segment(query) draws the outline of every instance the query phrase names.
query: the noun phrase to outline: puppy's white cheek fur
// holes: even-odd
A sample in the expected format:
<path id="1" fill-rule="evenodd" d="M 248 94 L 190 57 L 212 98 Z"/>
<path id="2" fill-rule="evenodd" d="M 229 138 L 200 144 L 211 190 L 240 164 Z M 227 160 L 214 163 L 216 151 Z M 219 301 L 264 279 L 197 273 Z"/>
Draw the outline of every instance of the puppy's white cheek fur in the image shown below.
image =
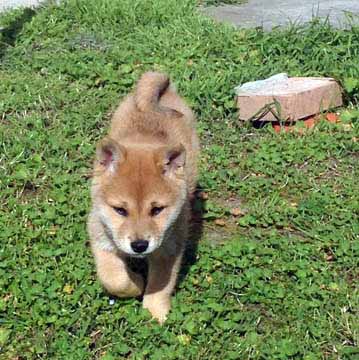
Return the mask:
<path id="1" fill-rule="evenodd" d="M 110 251 L 114 251 L 116 250 L 116 246 L 111 235 L 111 237 L 107 235 L 107 232 L 105 228 L 102 236 L 97 239 L 95 246 L 100 249 L 103 250 Z M 94 216 L 100 219 L 101 222 L 108 228 L 112 235 L 113 232 L 112 229 L 112 224 L 109 217 L 107 216 L 104 208 L 97 206 L 97 207 L 93 209 Z"/>
<path id="2" fill-rule="evenodd" d="M 100 218 L 101 222 L 107 226 L 110 230 L 113 236 L 115 235 L 114 232 L 114 227 L 111 220 L 111 215 L 110 217 L 109 211 L 106 207 L 102 206 L 98 206 L 97 211 L 98 215 Z"/>
<path id="3" fill-rule="evenodd" d="M 185 186 L 181 186 L 180 193 L 177 201 L 176 206 L 172 212 L 169 215 L 166 222 L 162 233 L 161 242 L 163 241 L 163 238 L 165 234 L 168 229 L 174 222 L 178 217 L 180 213 L 185 202 L 186 198 L 187 195 Z"/>
<path id="4" fill-rule="evenodd" d="M 129 236 L 125 236 L 121 239 L 118 239 L 118 243 L 117 241 L 116 244 L 117 245 L 119 249 L 128 254 L 131 255 L 135 254 L 131 247 L 131 239 Z"/>
<path id="5" fill-rule="evenodd" d="M 152 236 L 148 236 L 145 238 L 149 241 L 149 245 L 145 253 L 145 254 L 149 254 L 151 253 L 158 248 L 161 244 L 161 239 L 156 239 L 156 238 Z"/>
<path id="6" fill-rule="evenodd" d="M 114 225 L 112 222 L 110 213 L 108 212 L 113 210 L 111 210 L 104 206 L 99 206 L 97 210 L 98 210 L 98 214 L 101 220 L 109 229 L 113 238 L 111 242 L 112 244 L 112 249 L 110 250 L 113 250 L 113 245 L 114 245 L 120 250 L 124 252 L 129 254 L 133 253 L 130 243 L 131 243 L 130 237 L 127 236 L 119 237 Z"/>
<path id="7" fill-rule="evenodd" d="M 96 244 L 97 248 L 99 248 L 99 249 L 112 252 L 116 250 L 116 246 L 113 241 L 112 241 L 106 237 L 100 239 L 99 240 Z"/>

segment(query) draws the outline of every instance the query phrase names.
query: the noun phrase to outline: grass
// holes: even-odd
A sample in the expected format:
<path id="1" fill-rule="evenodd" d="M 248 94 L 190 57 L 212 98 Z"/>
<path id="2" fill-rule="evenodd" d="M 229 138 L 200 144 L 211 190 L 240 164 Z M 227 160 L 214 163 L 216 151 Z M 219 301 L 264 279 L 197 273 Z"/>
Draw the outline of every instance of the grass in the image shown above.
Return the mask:
<path id="1" fill-rule="evenodd" d="M 70 0 L 57 7 L 50 4 L 34 12 L 14 11 L 1 16 L 0 53 L 0 145 L 0 203 L 0 359 L 307 359 L 353 359 L 358 357 L 358 274 L 359 243 L 358 209 L 359 27 L 354 26 L 348 31 L 334 29 L 327 23 L 315 21 L 310 25 L 265 33 L 259 30 L 238 30 L 214 23 L 197 13 L 195 0 L 120 1 Z M 198 129 L 203 147 L 200 184 L 207 195 L 203 217 L 203 234 L 196 256 L 173 299 L 173 310 L 164 328 L 152 322 L 138 300 L 111 300 L 97 282 L 87 240 L 85 225 L 89 204 L 89 176 L 96 142 L 106 131 L 110 115 L 121 97 L 129 91 L 140 74 L 147 69 L 163 70 L 169 73 L 198 116 Z M 274 133 L 271 128 L 255 129 L 236 120 L 233 87 L 240 83 L 265 77 L 284 71 L 291 75 L 335 77 L 344 86 L 346 103 L 340 125 L 322 122 L 304 135 Z M 243 210 L 243 217 L 231 215 L 238 206 Z"/>
<path id="2" fill-rule="evenodd" d="M 242 4 L 248 1 L 249 0 L 200 0 L 197 2 L 201 5 L 208 6 L 217 6 L 226 4 L 229 5 L 237 5 Z"/>

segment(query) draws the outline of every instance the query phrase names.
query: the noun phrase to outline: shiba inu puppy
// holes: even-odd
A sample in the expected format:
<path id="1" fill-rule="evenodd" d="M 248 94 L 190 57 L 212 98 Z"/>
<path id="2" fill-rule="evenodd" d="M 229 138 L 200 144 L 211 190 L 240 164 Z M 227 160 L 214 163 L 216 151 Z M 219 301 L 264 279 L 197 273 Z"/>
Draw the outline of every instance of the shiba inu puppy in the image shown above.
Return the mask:
<path id="1" fill-rule="evenodd" d="M 188 225 L 190 214 L 190 198 L 195 189 L 197 172 L 196 162 L 199 150 L 198 140 L 195 130 L 195 121 L 192 112 L 170 84 L 169 78 L 165 74 L 154 72 L 146 72 L 140 79 L 133 93 L 127 96 L 115 112 L 108 135 L 98 144 L 91 192 L 92 196 L 92 207 L 88 222 L 88 230 L 99 280 L 108 292 L 119 297 L 135 297 L 143 294 L 143 305 L 160 323 L 164 322 L 170 309 L 170 298 L 174 289 L 188 233 Z M 132 271 L 128 266 L 129 257 L 145 257 L 148 261 L 148 276 L 146 280 L 139 274 Z"/>

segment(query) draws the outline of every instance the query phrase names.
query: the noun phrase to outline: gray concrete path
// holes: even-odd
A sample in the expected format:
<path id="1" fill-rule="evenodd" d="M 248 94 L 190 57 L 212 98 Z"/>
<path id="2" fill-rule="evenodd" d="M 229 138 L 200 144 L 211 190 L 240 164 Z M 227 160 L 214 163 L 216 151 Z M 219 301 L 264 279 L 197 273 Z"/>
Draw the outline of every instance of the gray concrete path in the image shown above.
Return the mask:
<path id="1" fill-rule="evenodd" d="M 349 13 L 354 15 L 353 21 L 359 24 L 359 0 L 250 0 L 246 3 L 241 5 L 224 5 L 217 7 L 211 7 L 203 9 L 205 13 L 213 17 L 219 21 L 228 22 L 240 27 L 248 28 L 262 26 L 265 30 L 269 30 L 275 26 L 285 26 L 291 23 L 304 23 L 310 21 L 315 16 L 323 18 L 329 17 L 330 22 L 337 27 L 344 27 L 348 24 L 347 17 Z"/>
<path id="2" fill-rule="evenodd" d="M 276 25 L 284 26 L 293 23 L 302 23 L 310 21 L 315 15 L 324 18 L 329 17 L 331 23 L 338 27 L 344 27 L 348 22 L 347 18 L 348 14 L 353 14 L 353 22 L 359 23 L 359 0 L 248 0 L 247 3 L 240 5 L 225 5 L 214 7 L 204 8 L 202 11 L 220 21 L 231 23 L 239 27 L 245 27 L 243 28 L 262 26 L 268 31 Z M 7 9 L 19 7 L 33 7 L 38 5 L 44 0 L 0 0 L 0 12 L 4 11 Z"/>
<path id="3" fill-rule="evenodd" d="M 0 12 L 4 11 L 8 9 L 19 7 L 33 7 L 39 5 L 41 2 L 41 0 L 0 0 Z"/>

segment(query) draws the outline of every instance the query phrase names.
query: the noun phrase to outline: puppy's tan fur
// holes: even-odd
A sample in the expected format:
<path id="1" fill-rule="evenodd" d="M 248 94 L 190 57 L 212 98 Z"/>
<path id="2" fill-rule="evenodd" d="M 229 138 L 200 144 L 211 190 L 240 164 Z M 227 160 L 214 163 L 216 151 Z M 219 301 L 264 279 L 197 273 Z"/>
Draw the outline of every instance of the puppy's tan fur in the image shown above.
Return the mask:
<path id="1" fill-rule="evenodd" d="M 148 72 L 141 77 L 134 92 L 125 99 L 114 114 L 108 136 L 98 144 L 92 187 L 92 208 L 88 222 L 88 230 L 99 279 L 103 285 L 111 294 L 121 297 L 129 297 L 143 295 L 143 304 L 159 322 L 163 323 L 170 308 L 170 296 L 174 289 L 188 232 L 189 211 L 189 199 L 195 189 L 197 171 L 198 141 L 195 130 L 195 121 L 192 112 L 169 83 L 168 77 L 162 73 Z M 126 260 L 132 256 L 147 256 L 149 267 L 147 282 L 138 274 L 130 270 Z M 148 249 L 142 254 L 136 254 L 131 247 L 138 239 L 149 241 Z M 157 209 L 161 209 L 158 214 L 152 213 Z"/>

